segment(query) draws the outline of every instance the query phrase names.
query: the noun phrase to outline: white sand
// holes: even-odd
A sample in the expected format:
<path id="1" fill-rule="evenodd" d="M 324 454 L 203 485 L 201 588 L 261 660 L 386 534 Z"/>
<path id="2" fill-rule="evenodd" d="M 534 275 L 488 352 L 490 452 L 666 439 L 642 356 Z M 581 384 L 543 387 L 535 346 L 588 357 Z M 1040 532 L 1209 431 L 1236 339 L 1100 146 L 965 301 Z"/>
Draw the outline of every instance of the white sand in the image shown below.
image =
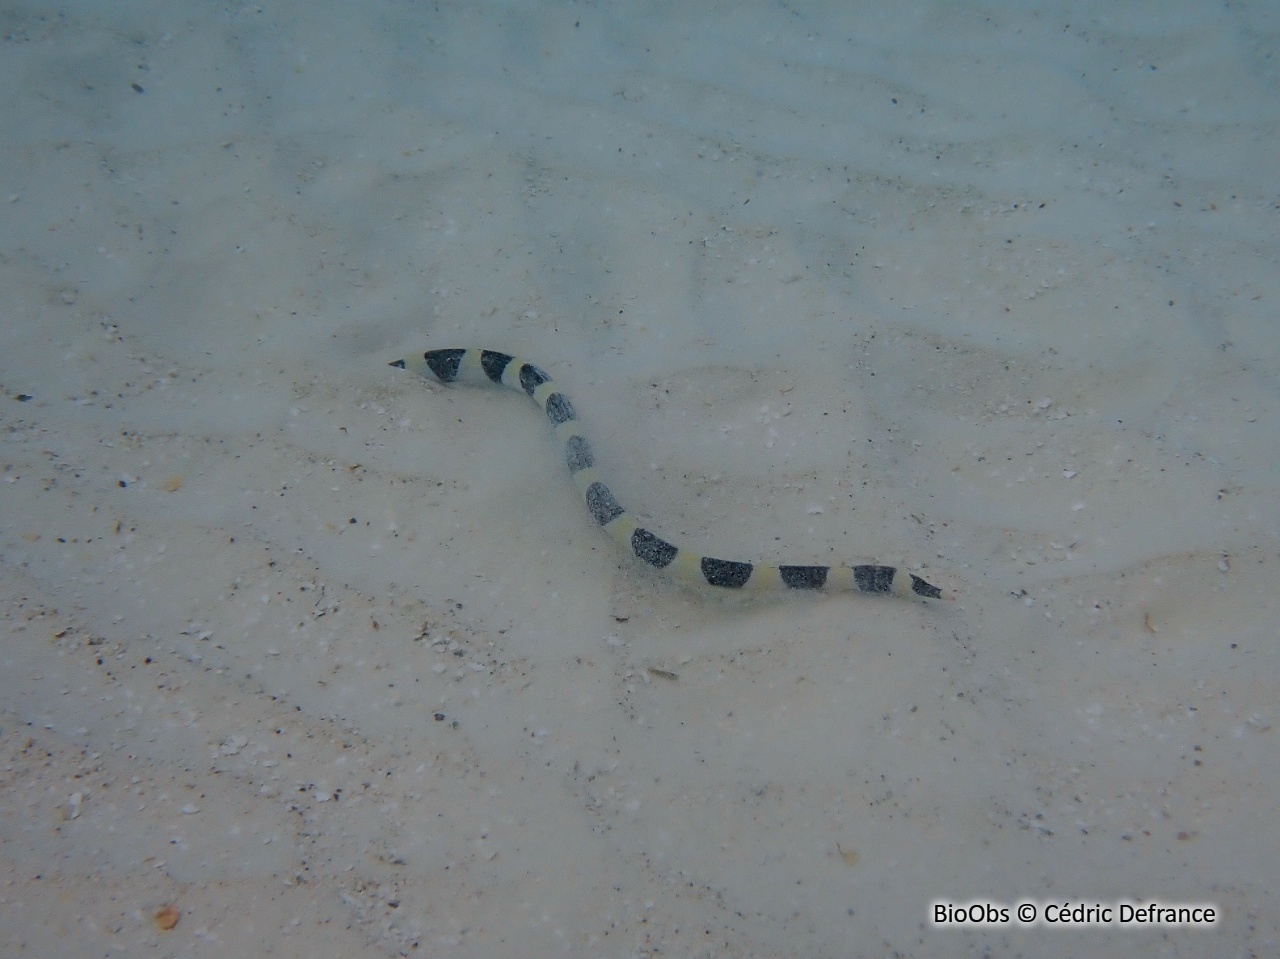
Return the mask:
<path id="1" fill-rule="evenodd" d="M 1275 955 L 1280 937 L 1277 711 L 1280 463 L 1277 15 L 1273 5 L 1210 2 L 657 4 L 7 3 L 2 11 L 0 412 L 0 631 L 0 952 L 7 956 L 636 956 Z M 547 366 L 575 400 L 619 499 L 666 534 L 728 558 L 913 561 L 958 598 L 933 605 L 845 596 L 734 605 L 679 589 L 624 560 L 580 507 L 539 411 L 502 390 L 434 390 L 385 364 L 408 351 L 445 346 L 507 348 Z M 1218 928 L 931 927 L 937 901 L 1214 902 Z M 168 903 L 180 912 L 170 931 L 153 918 Z"/>

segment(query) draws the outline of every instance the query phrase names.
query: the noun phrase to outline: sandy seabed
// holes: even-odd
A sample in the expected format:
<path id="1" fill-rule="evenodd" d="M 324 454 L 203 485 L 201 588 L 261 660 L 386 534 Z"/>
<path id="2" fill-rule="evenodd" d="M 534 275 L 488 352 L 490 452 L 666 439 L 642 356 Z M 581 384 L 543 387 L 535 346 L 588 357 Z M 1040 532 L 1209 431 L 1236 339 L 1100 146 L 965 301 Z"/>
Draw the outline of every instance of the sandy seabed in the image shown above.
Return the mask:
<path id="1" fill-rule="evenodd" d="M 1274 5 L 1197 0 L 1075 4 L 187 2 L 11 2 L 0 8 L 0 284 L 0 955 L 596 957 L 1271 956 L 1280 948 L 1277 710 L 1280 567 L 1280 192 L 1280 15 Z M 675 586 L 622 557 L 581 507 L 539 411 L 510 392 L 437 388 L 386 366 L 409 351 L 453 346 L 503 348 L 545 365 L 572 396 L 613 490 L 647 525 L 702 552 L 761 561 L 907 563 L 953 596 L 935 604 L 841 595 L 728 602 Z M 1213 904 L 1217 925 L 933 922 L 933 905 L 1112 904 Z"/>

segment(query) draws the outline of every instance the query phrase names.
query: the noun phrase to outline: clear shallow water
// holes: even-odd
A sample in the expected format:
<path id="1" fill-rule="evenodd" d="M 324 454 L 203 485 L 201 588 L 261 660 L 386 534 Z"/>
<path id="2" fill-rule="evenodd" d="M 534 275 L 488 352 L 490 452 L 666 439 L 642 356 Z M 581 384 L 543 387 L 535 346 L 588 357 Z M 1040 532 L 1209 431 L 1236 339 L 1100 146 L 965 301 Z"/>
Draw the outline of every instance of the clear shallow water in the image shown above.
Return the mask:
<path id="1" fill-rule="evenodd" d="M 1218 901 L 1227 915 L 1216 932 L 1103 929 L 1084 934 L 1100 954 L 1148 944 L 1199 955 L 1209 934 L 1242 954 L 1274 943 L 1266 838 L 1275 630 L 1275 352 L 1266 322 L 1273 292 L 1274 29 L 1264 16 L 1191 3 L 1038 11 L 960 5 L 635 8 L 287 4 L 233 8 L 68 5 L 9 17 L 5 248 L 3 564 L 11 920 L 28 947 L 211 949 L 260 944 L 386 956 L 411 947 L 461 954 L 942 955 L 991 945 L 1030 955 L 1059 955 L 1064 933 L 1043 928 L 930 929 L 936 898 Z M 961 598 L 939 608 L 835 598 L 734 607 L 688 595 L 626 567 L 582 512 L 537 411 L 502 393 L 428 391 L 385 368 L 404 350 L 448 345 L 505 347 L 546 365 L 576 398 L 618 495 L 665 532 L 741 557 L 923 561 Z M 173 900 L 183 918 L 163 933 L 150 914 Z"/>

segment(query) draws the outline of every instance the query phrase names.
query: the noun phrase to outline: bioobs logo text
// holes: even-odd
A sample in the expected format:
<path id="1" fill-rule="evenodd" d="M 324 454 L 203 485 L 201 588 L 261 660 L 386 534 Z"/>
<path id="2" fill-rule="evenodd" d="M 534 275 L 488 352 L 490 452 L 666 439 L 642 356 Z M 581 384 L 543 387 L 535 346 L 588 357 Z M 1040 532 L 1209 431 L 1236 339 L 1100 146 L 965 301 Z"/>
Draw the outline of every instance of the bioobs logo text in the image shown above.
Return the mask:
<path id="1" fill-rule="evenodd" d="M 1219 923 L 1220 908 L 1214 903 L 1181 903 L 1167 904 L 1151 901 L 1139 902 L 1123 900 L 1114 903 L 1061 901 L 1047 900 L 1041 903 L 1025 899 L 1013 905 L 995 902 L 973 901 L 961 904 L 942 901 L 932 903 L 930 917 L 934 926 L 967 927 L 1006 925 L 1012 923 L 1020 925 L 1039 925 L 1049 928 L 1093 927 L 1138 928 L 1151 926 L 1209 928 Z"/>
<path id="2" fill-rule="evenodd" d="M 1012 920 L 1010 909 L 1007 905 L 987 902 L 974 902 L 962 905 L 946 902 L 937 902 L 932 905 L 932 920 L 934 925 L 948 926 L 977 925 L 986 926 L 1008 924 Z"/>

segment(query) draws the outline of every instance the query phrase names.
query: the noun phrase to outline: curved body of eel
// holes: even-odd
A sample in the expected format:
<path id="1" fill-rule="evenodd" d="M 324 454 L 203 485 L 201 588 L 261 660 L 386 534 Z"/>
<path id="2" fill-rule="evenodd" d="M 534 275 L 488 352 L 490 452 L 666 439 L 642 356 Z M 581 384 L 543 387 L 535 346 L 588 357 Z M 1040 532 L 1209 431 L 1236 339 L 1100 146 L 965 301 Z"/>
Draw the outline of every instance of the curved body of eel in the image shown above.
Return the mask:
<path id="1" fill-rule="evenodd" d="M 597 473 L 590 444 L 579 428 L 572 405 L 542 368 L 504 353 L 476 348 L 435 349 L 392 362 L 390 366 L 415 372 L 444 384 L 461 383 L 501 385 L 524 393 L 543 409 L 565 451 L 567 466 L 589 511 L 600 526 L 641 561 L 693 585 L 752 591 L 771 589 L 812 590 L 854 590 L 870 594 L 885 594 L 938 599 L 943 591 L 910 572 L 884 565 L 774 565 L 718 559 L 675 545 L 642 526 L 624 510 Z"/>

